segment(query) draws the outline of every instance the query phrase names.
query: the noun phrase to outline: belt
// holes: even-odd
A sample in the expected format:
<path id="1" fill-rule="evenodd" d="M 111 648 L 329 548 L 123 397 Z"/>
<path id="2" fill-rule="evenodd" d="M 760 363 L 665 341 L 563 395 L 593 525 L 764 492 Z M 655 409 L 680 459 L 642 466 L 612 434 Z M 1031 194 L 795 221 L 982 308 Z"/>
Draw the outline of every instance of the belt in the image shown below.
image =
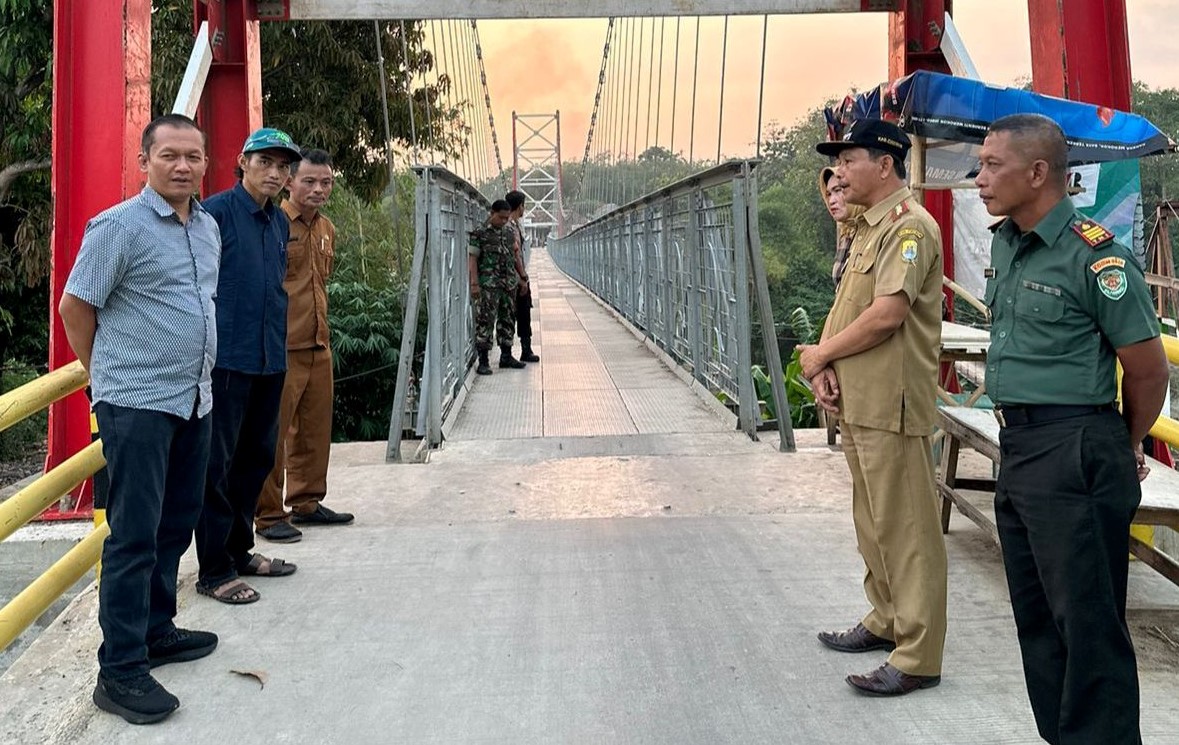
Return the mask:
<path id="1" fill-rule="evenodd" d="M 1094 414 L 1112 412 L 1117 410 L 1114 403 L 1098 405 L 1066 405 L 1044 404 L 1010 405 L 996 404 L 994 414 L 1001 427 L 1018 426 L 1044 423 Z"/>

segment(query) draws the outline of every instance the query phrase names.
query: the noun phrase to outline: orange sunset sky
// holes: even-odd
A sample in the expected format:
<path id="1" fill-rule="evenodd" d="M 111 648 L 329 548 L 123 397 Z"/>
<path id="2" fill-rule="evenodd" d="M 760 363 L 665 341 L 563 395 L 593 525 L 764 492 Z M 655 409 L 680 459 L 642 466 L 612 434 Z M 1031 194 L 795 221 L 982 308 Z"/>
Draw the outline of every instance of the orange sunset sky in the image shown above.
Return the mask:
<path id="1" fill-rule="evenodd" d="M 579 161 L 584 148 L 607 24 L 606 19 L 481 21 L 479 26 L 495 117 L 505 164 L 511 161 L 511 113 L 561 113 L 563 160 Z M 828 98 L 874 86 L 886 77 L 886 15 L 876 13 L 770 17 L 763 121 L 790 124 Z M 957 0 L 954 20 L 983 79 L 1007 85 L 1031 76 L 1027 0 Z M 724 156 L 752 155 L 755 140 L 762 27 L 761 16 L 730 18 L 722 152 Z M 1127 0 L 1133 77 L 1155 87 L 1179 87 L 1179 67 L 1174 60 L 1175 39 L 1179 38 L 1179 9 L 1169 0 Z M 704 18 L 702 23 L 695 158 L 715 158 L 722 18 Z M 690 56 L 696 19 L 681 20 L 680 88 L 675 149 L 687 155 L 688 100 L 683 91 L 691 82 Z M 658 144 L 667 147 L 670 133 L 670 81 L 675 19 L 664 20 L 665 58 L 662 126 Z M 648 19 L 644 39 L 652 28 Z"/>

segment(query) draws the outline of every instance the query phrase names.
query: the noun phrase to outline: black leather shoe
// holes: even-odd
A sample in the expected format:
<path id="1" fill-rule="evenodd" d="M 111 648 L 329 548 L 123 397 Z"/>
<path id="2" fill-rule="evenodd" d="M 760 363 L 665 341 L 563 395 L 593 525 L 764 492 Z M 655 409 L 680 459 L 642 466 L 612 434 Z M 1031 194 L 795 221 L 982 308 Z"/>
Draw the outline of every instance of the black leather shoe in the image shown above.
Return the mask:
<path id="1" fill-rule="evenodd" d="M 339 525 L 351 523 L 354 519 L 354 515 L 350 513 L 338 513 L 319 504 L 314 512 L 303 514 L 295 512 L 292 516 L 292 522 L 302 524 L 331 525 Z"/>
<path id="2" fill-rule="evenodd" d="M 149 665 L 153 668 L 169 663 L 195 660 L 211 654 L 219 644 L 217 635 L 210 632 L 175 628 L 170 633 L 148 644 L 148 655 Z"/>
<path id="3" fill-rule="evenodd" d="M 256 530 L 257 535 L 269 541 L 279 543 L 292 543 L 300 541 L 303 533 L 289 523 L 284 521 L 267 527 Z"/>
<path id="4" fill-rule="evenodd" d="M 888 663 L 865 675 L 848 675 L 846 682 L 863 694 L 873 696 L 897 696 L 907 694 L 915 690 L 935 687 L 941 682 L 941 675 L 929 676 L 910 675 L 899 670 Z"/>
<path id="5" fill-rule="evenodd" d="M 119 715 L 131 724 L 147 724 L 161 721 L 179 707 L 179 700 L 165 689 L 148 673 L 123 681 L 108 680 L 100 672 L 92 698 L 95 704 L 102 710 Z"/>
<path id="6" fill-rule="evenodd" d="M 830 648 L 842 652 L 857 653 L 875 650 L 882 650 L 893 651 L 896 646 L 895 642 L 875 635 L 860 623 L 854 627 L 844 632 L 820 632 L 817 637 L 821 643 Z"/>

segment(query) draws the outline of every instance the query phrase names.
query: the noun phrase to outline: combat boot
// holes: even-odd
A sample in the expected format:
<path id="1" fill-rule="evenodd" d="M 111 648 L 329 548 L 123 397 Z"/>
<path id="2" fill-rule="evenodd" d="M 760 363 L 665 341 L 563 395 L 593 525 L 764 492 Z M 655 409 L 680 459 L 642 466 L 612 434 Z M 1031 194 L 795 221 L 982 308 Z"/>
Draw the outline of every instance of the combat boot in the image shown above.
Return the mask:
<path id="1" fill-rule="evenodd" d="M 518 369 L 526 367 L 525 363 L 514 358 L 511 353 L 511 345 L 501 345 L 501 354 L 499 362 L 499 366 L 501 369 L 505 368 Z"/>
<path id="2" fill-rule="evenodd" d="M 520 359 L 522 362 L 531 363 L 539 362 L 540 360 L 539 356 L 534 353 L 531 346 L 531 342 L 530 338 L 525 338 L 521 337 L 521 354 Z"/>
<path id="3" fill-rule="evenodd" d="M 480 375 L 491 375 L 493 372 L 488 359 L 489 354 L 488 350 L 479 350 L 478 355 L 478 365 L 475 372 Z"/>

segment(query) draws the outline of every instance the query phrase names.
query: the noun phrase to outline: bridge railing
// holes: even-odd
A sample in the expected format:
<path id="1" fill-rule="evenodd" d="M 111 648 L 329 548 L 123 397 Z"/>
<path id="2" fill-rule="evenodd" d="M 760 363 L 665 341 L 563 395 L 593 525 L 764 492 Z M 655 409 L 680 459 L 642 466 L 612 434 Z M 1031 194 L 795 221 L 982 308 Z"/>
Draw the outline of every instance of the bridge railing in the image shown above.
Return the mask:
<path id="1" fill-rule="evenodd" d="M 717 165 L 583 224 L 568 235 L 550 242 L 550 253 L 559 268 L 611 306 L 709 390 L 737 402 L 740 427 L 755 440 L 759 421 L 759 410 L 751 371 L 752 301 L 756 296 L 766 343 L 767 362 L 771 371 L 782 450 L 795 449 L 757 225 L 755 161 L 737 161 Z"/>
<path id="2" fill-rule="evenodd" d="M 102 510 L 95 510 L 96 528 L 32 583 L 0 609 L 0 650 L 5 649 L 55 601 L 70 587 L 98 563 L 109 528 L 102 519 Z M 99 440 L 83 449 L 17 492 L 0 504 L 0 541 L 4 540 L 47 509 L 105 465 Z M 85 387 L 89 378 L 80 363 L 76 361 L 0 396 L 0 432 L 55 402 Z"/>
<path id="3" fill-rule="evenodd" d="M 410 281 L 406 291 L 406 303 L 397 381 L 390 423 L 386 461 L 400 462 L 403 419 L 411 387 L 419 315 L 423 296 L 426 300 L 427 329 L 415 427 L 422 440 L 419 456 L 442 442 L 444 424 L 452 413 L 457 413 L 469 367 L 475 355 L 473 317 L 468 279 L 468 234 L 487 219 L 490 203 L 473 185 L 444 168 L 433 166 L 416 167 L 417 180 L 415 203 L 415 242 Z"/>

